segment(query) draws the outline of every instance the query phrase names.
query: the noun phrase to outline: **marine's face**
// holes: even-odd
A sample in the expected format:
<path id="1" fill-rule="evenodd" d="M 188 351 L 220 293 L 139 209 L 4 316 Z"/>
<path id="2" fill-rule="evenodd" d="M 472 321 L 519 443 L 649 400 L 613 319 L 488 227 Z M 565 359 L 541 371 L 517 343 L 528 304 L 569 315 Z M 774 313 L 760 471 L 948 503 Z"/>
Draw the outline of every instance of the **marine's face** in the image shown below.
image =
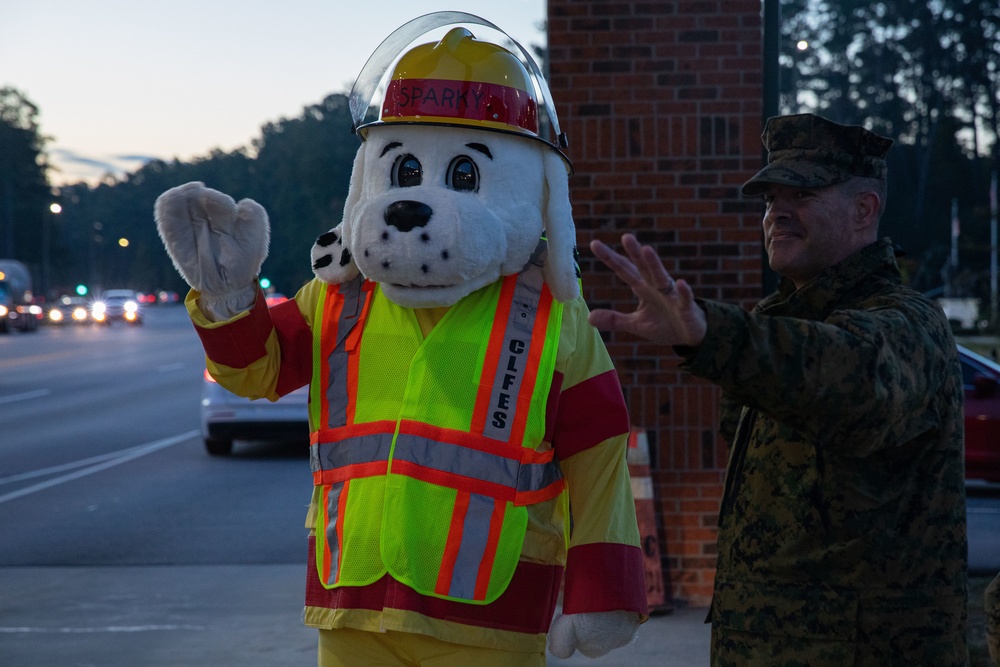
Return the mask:
<path id="1" fill-rule="evenodd" d="M 841 186 L 808 188 L 771 184 L 764 193 L 766 209 L 763 221 L 764 241 L 771 269 L 790 279 L 798 288 L 826 269 L 838 263 L 859 248 L 854 232 L 851 206 L 853 199 Z"/>

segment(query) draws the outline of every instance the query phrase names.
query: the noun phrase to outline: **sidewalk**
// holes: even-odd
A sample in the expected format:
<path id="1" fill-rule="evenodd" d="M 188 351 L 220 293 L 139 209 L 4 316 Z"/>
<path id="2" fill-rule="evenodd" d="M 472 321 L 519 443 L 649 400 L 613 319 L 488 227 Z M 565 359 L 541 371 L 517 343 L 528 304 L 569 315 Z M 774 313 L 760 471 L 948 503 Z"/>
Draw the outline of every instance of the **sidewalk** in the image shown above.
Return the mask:
<path id="1" fill-rule="evenodd" d="M 146 667 L 211 667 L 235 665 L 242 667 L 310 667 L 316 665 L 316 633 L 301 623 L 304 576 L 302 565 L 246 565 L 238 566 L 84 567 L 0 567 L 0 664 L 27 667 L 83 667 L 128 664 Z M 577 653 L 565 661 L 549 656 L 549 666 L 632 667 L 699 667 L 708 665 L 710 627 L 704 623 L 705 609 L 684 609 L 653 617 L 641 628 L 637 642 L 593 661 Z"/>

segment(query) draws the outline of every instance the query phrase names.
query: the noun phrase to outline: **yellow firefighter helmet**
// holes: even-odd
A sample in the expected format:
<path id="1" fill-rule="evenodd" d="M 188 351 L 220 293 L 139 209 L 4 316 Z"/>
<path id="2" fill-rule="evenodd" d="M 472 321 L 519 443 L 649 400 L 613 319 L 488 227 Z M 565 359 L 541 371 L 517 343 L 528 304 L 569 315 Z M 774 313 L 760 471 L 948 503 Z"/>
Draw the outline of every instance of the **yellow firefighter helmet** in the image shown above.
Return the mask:
<path id="1" fill-rule="evenodd" d="M 548 88 L 533 59 L 515 40 L 510 40 L 520 52 L 521 57 L 496 44 L 478 39 L 465 27 L 452 28 L 439 41 L 421 44 L 404 51 L 417 37 L 433 29 L 456 23 L 470 23 L 486 26 L 506 35 L 494 25 L 476 16 L 459 12 L 438 12 L 417 18 L 398 29 L 384 41 L 369 60 L 352 89 L 350 99 L 355 131 L 364 139 L 369 129 L 376 126 L 402 123 L 459 126 L 511 133 L 543 141 L 559 152 L 569 167 L 569 161 L 561 152 L 568 144 L 560 131 Z M 372 103 L 380 85 L 384 85 L 382 104 L 375 108 Z M 392 72 L 384 83 L 385 73 L 394 62 Z"/>

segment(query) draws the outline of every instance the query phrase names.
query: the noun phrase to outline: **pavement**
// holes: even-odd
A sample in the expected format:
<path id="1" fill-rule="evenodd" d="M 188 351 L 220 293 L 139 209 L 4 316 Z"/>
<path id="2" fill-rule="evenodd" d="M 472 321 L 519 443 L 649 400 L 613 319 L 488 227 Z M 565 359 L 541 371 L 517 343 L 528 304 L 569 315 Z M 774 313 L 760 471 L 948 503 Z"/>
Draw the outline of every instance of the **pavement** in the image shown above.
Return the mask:
<path id="1" fill-rule="evenodd" d="M 305 565 L 229 565 L 223 566 L 50 567 L 0 567 L 0 664 L 21 667 L 106 667 L 110 665 L 134 665 L 144 667 L 263 667 L 314 666 L 316 662 L 316 631 L 301 625 Z M 697 667 L 709 664 L 710 625 L 704 624 L 705 608 L 684 608 L 650 617 L 634 643 L 593 660 L 576 653 L 566 660 L 548 656 L 549 666 L 630 667 Z"/>

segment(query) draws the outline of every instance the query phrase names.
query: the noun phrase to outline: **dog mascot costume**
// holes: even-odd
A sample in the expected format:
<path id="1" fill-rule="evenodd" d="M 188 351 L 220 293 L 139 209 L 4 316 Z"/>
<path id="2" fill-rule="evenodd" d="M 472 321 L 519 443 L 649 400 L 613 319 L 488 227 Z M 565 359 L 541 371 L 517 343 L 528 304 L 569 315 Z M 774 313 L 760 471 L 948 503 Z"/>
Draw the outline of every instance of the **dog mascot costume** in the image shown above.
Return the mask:
<path id="1" fill-rule="evenodd" d="M 319 665 L 545 665 L 546 635 L 552 654 L 598 656 L 631 641 L 647 615 L 642 559 L 625 453 L 629 423 L 618 378 L 598 332 L 588 324 L 574 259 L 575 234 L 568 196 L 568 160 L 540 132 L 538 92 L 549 95 L 535 64 L 456 26 L 438 41 L 399 51 L 432 28 L 459 23 L 496 26 L 470 15 L 450 11 L 418 18 L 393 33 L 370 59 L 351 94 L 356 130 L 361 138 L 341 224 L 319 237 L 311 253 L 315 277 L 289 301 L 269 309 L 256 282 L 269 240 L 269 222 L 261 206 L 191 183 L 166 191 L 155 203 L 157 228 L 177 269 L 192 287 L 185 304 L 204 345 L 209 370 L 222 385 L 242 396 L 273 399 L 309 383 L 313 490 L 307 521 L 310 539 L 304 623 L 320 630 Z M 376 119 L 364 123 L 376 81 L 388 70 L 387 51 L 395 63 Z M 552 621 L 564 576 L 562 615 Z M 548 122 L 559 129 L 549 102 Z"/>

